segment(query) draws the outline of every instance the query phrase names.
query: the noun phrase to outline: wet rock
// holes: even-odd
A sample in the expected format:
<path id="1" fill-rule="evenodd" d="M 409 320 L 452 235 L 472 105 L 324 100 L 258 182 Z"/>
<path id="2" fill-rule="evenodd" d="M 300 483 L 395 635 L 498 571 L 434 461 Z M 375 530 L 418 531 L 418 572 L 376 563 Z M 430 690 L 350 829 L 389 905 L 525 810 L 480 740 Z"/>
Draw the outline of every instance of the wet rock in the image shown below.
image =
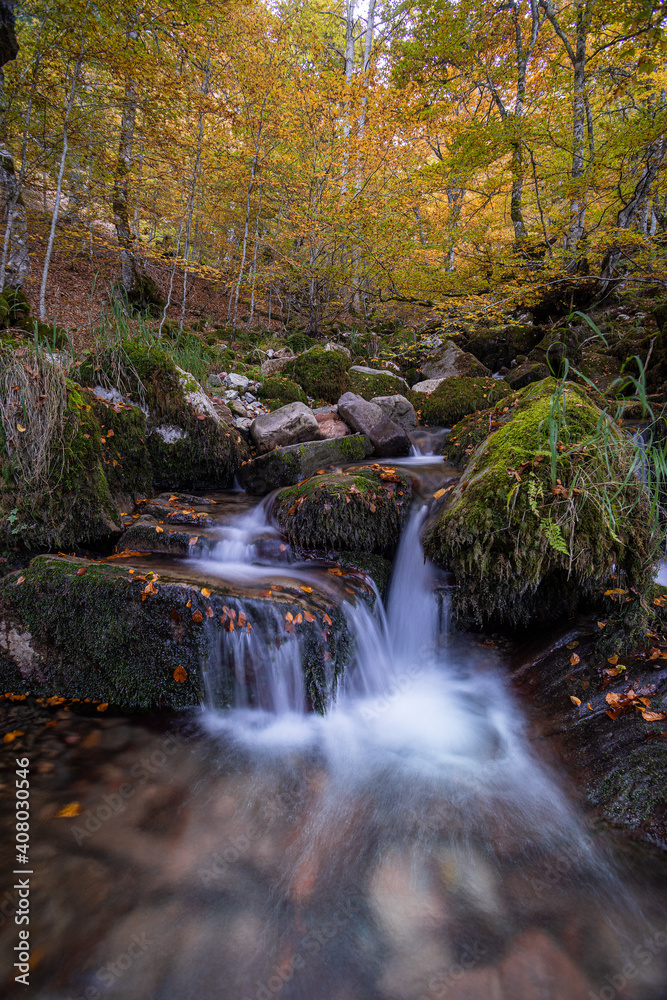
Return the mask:
<path id="1" fill-rule="evenodd" d="M 427 357 L 421 364 L 421 370 L 426 379 L 445 378 L 456 376 L 490 376 L 492 372 L 474 356 L 464 351 L 450 341 L 445 343 L 432 354 Z"/>
<path id="2" fill-rule="evenodd" d="M 343 670 L 350 656 L 345 617 L 327 591 L 302 592 L 297 581 L 284 580 L 272 593 L 264 583 L 249 587 L 207 579 L 205 591 L 186 566 L 153 573 L 143 564 L 130 561 L 96 563 L 71 557 L 39 556 L 23 572 L 10 574 L 0 581 L 0 686 L 7 691 L 28 691 L 36 695 L 97 700 L 129 710 L 152 707 L 183 708 L 200 704 L 203 696 L 202 667 L 215 651 L 222 650 L 222 664 L 216 676 L 216 695 L 220 706 L 233 701 L 235 648 L 243 649 L 243 637 L 258 636 L 257 659 L 263 661 L 287 642 L 295 642 L 294 655 L 302 661 L 309 704 L 322 708 L 329 697 L 320 669 L 325 652 L 322 615 L 326 613 L 333 623 L 325 643 L 334 670 Z M 305 611 L 290 631 L 285 628 L 287 612 L 295 618 Z M 252 664 L 247 665 L 249 688 L 253 687 Z"/>
<path id="3" fill-rule="evenodd" d="M 167 523 L 162 524 L 153 516 L 146 514 L 136 519 L 132 525 L 124 532 L 116 546 L 117 552 L 121 553 L 125 551 L 140 552 L 163 552 L 178 555 L 185 555 L 192 554 L 194 550 L 194 544 L 201 543 L 203 536 L 197 533 L 197 543 L 191 543 L 196 525 L 180 528 L 169 527 Z M 215 539 L 211 539 L 207 547 L 212 549 L 215 545 Z"/>
<path id="4" fill-rule="evenodd" d="M 317 470 L 331 466 L 361 461 L 372 453 L 373 448 L 369 439 L 363 435 L 356 434 L 342 438 L 323 441 L 312 441 L 276 449 L 245 464 L 238 470 L 238 478 L 241 485 L 247 492 L 257 496 L 263 496 L 278 488 L 292 485 L 313 475 Z"/>
<path id="5" fill-rule="evenodd" d="M 385 396 L 377 396 L 372 398 L 371 402 L 379 406 L 386 416 L 407 433 L 416 429 L 417 425 L 417 420 L 414 408 L 411 402 L 404 396 L 400 394 Z"/>
<path id="6" fill-rule="evenodd" d="M 274 516 L 292 545 L 322 552 L 337 550 L 391 556 L 397 547 L 399 536 L 409 512 L 412 493 L 409 477 L 392 469 L 356 467 L 345 472 L 317 476 L 279 493 L 274 506 Z"/>
<path id="7" fill-rule="evenodd" d="M 350 391 L 368 400 L 375 396 L 387 396 L 393 393 L 399 393 L 408 389 L 408 383 L 399 375 L 392 371 L 377 369 L 356 365 L 349 368 L 349 387 Z"/>
<path id="8" fill-rule="evenodd" d="M 293 402 L 279 408 L 271 413 L 256 418 L 251 426 L 250 431 L 259 453 L 269 452 L 276 448 L 319 439 L 319 425 L 311 410 L 303 402 Z"/>
<path id="9" fill-rule="evenodd" d="M 338 411 L 348 425 L 358 432 L 367 435 L 373 445 L 374 453 L 379 457 L 401 457 L 409 454 L 410 442 L 404 430 L 387 417 L 382 409 L 376 404 L 365 400 L 360 396 L 347 392 L 338 400 Z"/>

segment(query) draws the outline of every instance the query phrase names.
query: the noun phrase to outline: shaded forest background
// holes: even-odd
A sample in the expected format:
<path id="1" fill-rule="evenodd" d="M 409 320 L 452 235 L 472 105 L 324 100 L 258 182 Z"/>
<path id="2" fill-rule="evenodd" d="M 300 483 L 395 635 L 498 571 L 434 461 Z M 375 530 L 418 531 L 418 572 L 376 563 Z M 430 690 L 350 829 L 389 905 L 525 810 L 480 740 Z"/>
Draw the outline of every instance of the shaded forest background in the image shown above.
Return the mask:
<path id="1" fill-rule="evenodd" d="M 130 303 L 160 325 L 203 317 L 218 324 L 275 331 L 296 327 L 314 335 L 336 323 L 361 325 L 386 304 L 482 303 L 487 311 L 521 305 L 571 308 L 605 300 L 621 282 L 643 289 L 664 285 L 667 238 L 666 5 L 634 0 L 434 0 L 329 4 L 322 0 L 250 2 L 31 0 L 14 8 L 18 52 L 5 54 L 0 167 L 6 225 L 0 253 L 0 287 L 23 287 L 41 321 L 83 329 L 114 303 Z"/>

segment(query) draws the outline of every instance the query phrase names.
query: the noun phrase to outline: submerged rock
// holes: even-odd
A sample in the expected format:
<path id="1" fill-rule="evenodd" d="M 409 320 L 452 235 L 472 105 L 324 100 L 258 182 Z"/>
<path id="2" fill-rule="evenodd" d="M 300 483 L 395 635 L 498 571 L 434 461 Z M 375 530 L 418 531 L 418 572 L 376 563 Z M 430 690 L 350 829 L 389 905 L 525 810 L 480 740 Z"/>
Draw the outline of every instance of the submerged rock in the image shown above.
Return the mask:
<path id="1" fill-rule="evenodd" d="M 641 594 L 651 581 L 656 549 L 642 484 L 631 470 L 634 453 L 630 437 L 589 401 L 582 390 L 568 382 L 560 393 L 555 379 L 517 393 L 510 406 L 503 401 L 483 419 L 487 427 L 498 427 L 473 451 L 457 485 L 442 501 L 425 534 L 425 551 L 432 560 L 455 574 L 458 585 L 452 596 L 452 609 L 460 624 L 496 627 L 512 627 L 572 610 L 608 587 L 636 588 Z"/>
<path id="2" fill-rule="evenodd" d="M 344 549 L 354 553 L 371 553 L 387 557 L 393 555 L 409 512 L 412 490 L 409 477 L 389 467 L 376 466 L 351 469 L 345 472 L 317 476 L 279 493 L 272 512 L 292 545 L 321 552 Z"/>
<path id="3" fill-rule="evenodd" d="M 378 405 L 348 391 L 338 400 L 338 412 L 349 425 L 359 433 L 367 435 L 373 445 L 374 453 L 379 457 L 401 457 L 409 454 L 410 442 L 404 430 L 387 417 L 383 410 Z"/>
<path id="4" fill-rule="evenodd" d="M 40 555 L 23 572 L 9 574 L 0 581 L 0 683 L 2 690 L 109 703 L 126 710 L 162 707 L 182 709 L 200 704 L 204 695 L 202 668 L 210 661 L 223 663 L 215 685 L 221 705 L 234 703 L 234 657 L 241 657 L 254 632 L 261 639 L 263 655 L 289 641 L 295 644 L 294 656 L 300 655 L 309 705 L 321 710 L 327 702 L 330 680 L 347 666 L 351 652 L 345 617 L 335 600 L 322 590 L 305 594 L 294 580 L 282 579 L 268 590 L 207 581 L 205 588 L 188 567 L 152 573 L 144 564 L 129 561 L 97 563 L 80 559 Z M 251 687 L 254 662 L 250 659 L 247 667 Z M 330 677 L 324 674 L 325 653 Z"/>
<path id="5" fill-rule="evenodd" d="M 319 425 L 311 410 L 302 402 L 296 401 L 283 406 L 269 414 L 257 417 L 253 422 L 250 428 L 250 432 L 259 452 L 264 453 L 269 452 L 278 447 L 296 444 L 303 442 L 317 440 L 319 436 Z"/>
<path id="6" fill-rule="evenodd" d="M 373 450 L 370 440 L 364 435 L 356 434 L 337 439 L 314 441 L 279 448 L 260 456 L 245 464 L 238 470 L 238 480 L 242 487 L 252 495 L 263 496 L 279 488 L 292 485 L 311 476 L 319 469 L 323 469 L 333 465 L 338 465 L 361 461 L 371 455 Z"/>

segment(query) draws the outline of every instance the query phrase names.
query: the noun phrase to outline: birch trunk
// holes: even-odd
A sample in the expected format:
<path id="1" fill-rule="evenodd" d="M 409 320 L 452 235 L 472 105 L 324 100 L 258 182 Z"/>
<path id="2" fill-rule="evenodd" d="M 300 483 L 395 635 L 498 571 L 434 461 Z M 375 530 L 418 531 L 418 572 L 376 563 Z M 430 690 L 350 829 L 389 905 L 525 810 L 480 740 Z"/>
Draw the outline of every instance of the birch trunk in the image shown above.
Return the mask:
<path id="1" fill-rule="evenodd" d="M 112 206 L 115 227 L 120 248 L 121 278 L 123 287 L 128 296 L 136 289 L 138 277 L 128 208 L 129 196 L 129 180 L 131 169 L 138 100 L 137 87 L 133 80 L 126 78 L 122 109 L 118 154 L 114 176 Z M 132 16 L 126 34 L 127 43 L 134 43 L 138 36 Z"/>

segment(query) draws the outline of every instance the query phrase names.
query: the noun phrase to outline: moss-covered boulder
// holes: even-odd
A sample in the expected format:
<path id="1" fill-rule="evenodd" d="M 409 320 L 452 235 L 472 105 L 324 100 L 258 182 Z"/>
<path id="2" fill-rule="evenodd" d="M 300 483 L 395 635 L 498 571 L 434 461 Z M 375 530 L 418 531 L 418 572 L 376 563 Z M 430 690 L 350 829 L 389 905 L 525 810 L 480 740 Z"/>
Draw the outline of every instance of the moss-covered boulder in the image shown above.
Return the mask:
<path id="1" fill-rule="evenodd" d="M 505 378 L 508 385 L 511 389 L 520 389 L 525 387 L 530 384 L 540 382 L 551 375 L 551 371 L 547 365 L 543 363 L 535 363 L 530 361 L 524 360 L 513 369 Z"/>
<path id="2" fill-rule="evenodd" d="M 465 346 L 467 351 L 475 357 L 493 372 L 504 366 L 509 367 L 518 354 L 527 355 L 532 348 L 542 337 L 542 330 L 538 327 L 516 324 L 491 326 L 487 328 L 479 327 L 473 331 Z"/>
<path id="3" fill-rule="evenodd" d="M 80 369 L 80 378 L 89 385 L 100 385 L 124 398 L 129 398 L 147 410 L 146 443 L 150 459 L 154 486 L 163 489 L 223 489 L 231 486 L 237 469 L 249 456 L 247 446 L 238 431 L 221 420 L 208 397 L 195 379 L 176 365 L 165 352 L 157 346 L 128 340 L 120 349 L 107 351 L 98 357 L 90 358 Z"/>
<path id="4" fill-rule="evenodd" d="M 455 489 L 442 500 L 425 533 L 425 551 L 434 562 L 455 573 L 458 585 L 453 596 L 453 611 L 459 622 L 484 627 L 513 627 L 570 610 L 598 596 L 601 590 L 616 587 L 643 592 L 651 581 L 656 548 L 641 480 L 631 471 L 635 455 L 631 438 L 590 402 L 582 390 L 569 382 L 563 386 L 550 379 L 540 386 L 524 389 L 493 431 L 473 452 Z"/>
<path id="5" fill-rule="evenodd" d="M 414 405 L 416 396 L 420 407 L 423 421 L 432 426 L 451 426 L 469 414 L 479 410 L 485 410 L 507 396 L 510 390 L 501 379 L 483 378 L 452 377 L 444 380 L 424 399 L 423 395 L 414 393 L 412 401 Z"/>
<path id="6" fill-rule="evenodd" d="M 369 401 L 377 396 L 381 397 L 405 393 L 408 388 L 407 382 L 396 373 L 388 370 L 373 369 L 358 365 L 349 369 L 348 374 L 349 378 L 348 387 L 350 391 Z"/>
<path id="7" fill-rule="evenodd" d="M 335 350 L 326 350 L 322 347 L 314 347 L 295 358 L 284 370 L 286 375 L 299 384 L 311 398 L 334 404 L 347 389 L 349 378 L 348 373 L 349 359 L 346 352 Z"/>
<path id="8" fill-rule="evenodd" d="M 112 405 L 65 378 L 62 370 L 45 358 L 26 353 L 4 352 L 0 358 L 1 425 L 0 430 L 0 521 L 3 546 L 11 559 L 27 551 L 107 544 L 119 536 L 121 530 L 119 506 L 130 503 L 150 485 L 150 468 L 144 440 L 146 428 L 145 416 L 138 408 L 119 402 Z"/>
<path id="9" fill-rule="evenodd" d="M 412 493 L 410 478 L 390 467 L 372 466 L 318 476 L 283 491 L 277 497 L 273 512 L 279 525 L 293 545 L 322 552 L 345 550 L 357 553 L 371 553 L 386 557 L 393 555 L 409 510 Z"/>
<path id="10" fill-rule="evenodd" d="M 307 403 L 307 397 L 300 385 L 290 379 L 277 375 L 271 375 L 261 386 L 258 392 L 259 398 L 265 401 L 265 405 L 271 410 L 277 409 L 291 402 Z"/>
<path id="11" fill-rule="evenodd" d="M 234 704 L 234 662 L 249 635 L 254 631 L 266 658 L 287 642 L 294 642 L 303 666 L 308 707 L 323 710 L 330 694 L 333 679 L 347 666 L 352 650 L 345 615 L 328 591 L 315 589 L 306 594 L 294 580 L 284 579 L 267 592 L 265 584 L 244 589 L 218 581 L 205 581 L 187 573 L 189 569 L 152 572 L 149 566 L 125 560 L 97 563 L 82 559 L 39 556 L 23 571 L 9 574 L 0 581 L 0 682 L 1 690 L 106 702 L 127 710 L 163 707 L 180 709 L 200 704 L 205 693 L 201 667 L 213 659 L 220 663 L 219 673 L 209 672 L 208 687 L 220 705 Z M 350 577 L 350 589 L 372 601 L 372 591 L 362 578 Z M 251 692 L 254 678 L 250 670 L 247 679 Z"/>

